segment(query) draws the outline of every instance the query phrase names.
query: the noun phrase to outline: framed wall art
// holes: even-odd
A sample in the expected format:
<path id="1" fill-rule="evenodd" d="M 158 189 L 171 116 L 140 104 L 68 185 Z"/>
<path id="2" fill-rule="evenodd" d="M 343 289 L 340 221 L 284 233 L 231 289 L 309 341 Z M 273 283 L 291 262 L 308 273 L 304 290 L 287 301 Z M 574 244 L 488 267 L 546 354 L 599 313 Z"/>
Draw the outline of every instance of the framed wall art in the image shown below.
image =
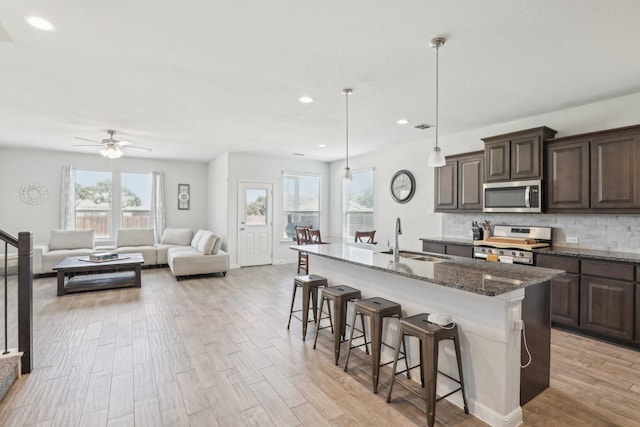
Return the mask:
<path id="1" fill-rule="evenodd" d="M 189 210 L 190 206 L 190 184 L 178 184 L 178 210 Z"/>

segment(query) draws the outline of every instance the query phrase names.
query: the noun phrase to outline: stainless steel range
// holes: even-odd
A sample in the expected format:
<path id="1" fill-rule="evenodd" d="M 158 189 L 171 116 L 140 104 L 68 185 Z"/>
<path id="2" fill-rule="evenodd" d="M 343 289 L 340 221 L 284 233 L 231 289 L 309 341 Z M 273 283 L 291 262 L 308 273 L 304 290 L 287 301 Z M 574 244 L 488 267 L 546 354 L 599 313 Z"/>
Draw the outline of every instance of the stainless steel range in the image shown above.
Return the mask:
<path id="1" fill-rule="evenodd" d="M 517 226 L 495 225 L 492 237 L 474 241 L 474 250 L 473 254 L 474 258 L 478 258 L 509 263 L 513 263 L 534 265 L 533 249 L 541 248 L 550 246 L 552 239 L 552 227 Z"/>

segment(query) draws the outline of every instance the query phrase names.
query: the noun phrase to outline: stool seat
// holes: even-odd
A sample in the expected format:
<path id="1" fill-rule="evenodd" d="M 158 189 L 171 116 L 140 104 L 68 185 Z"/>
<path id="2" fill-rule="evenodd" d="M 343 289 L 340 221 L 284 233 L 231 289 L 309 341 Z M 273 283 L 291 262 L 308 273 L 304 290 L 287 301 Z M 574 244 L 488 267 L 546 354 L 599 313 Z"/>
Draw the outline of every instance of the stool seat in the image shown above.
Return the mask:
<path id="1" fill-rule="evenodd" d="M 291 303 L 290 314 L 287 327 L 289 329 L 293 313 L 297 312 L 301 312 L 302 317 L 300 320 L 302 321 L 303 341 L 305 340 L 306 336 L 308 319 L 309 303 L 311 298 L 313 313 L 313 321 L 317 322 L 317 307 L 318 287 L 327 287 L 328 284 L 327 279 L 321 276 L 311 274 L 313 275 L 307 275 L 295 276 L 294 281 L 293 290 Z M 296 294 L 299 287 L 303 288 L 302 292 L 303 296 L 302 305 L 302 310 L 293 310 L 294 306 Z"/>
<path id="2" fill-rule="evenodd" d="M 340 344 L 342 343 L 346 328 L 347 303 L 350 301 L 361 299 L 361 291 L 357 289 L 344 285 L 327 287 L 322 290 L 322 296 L 320 304 L 320 316 L 322 316 L 323 308 L 326 299 L 330 322 L 334 336 L 334 352 L 335 364 L 338 364 L 340 352 Z M 315 350 L 317 341 L 319 330 L 327 327 L 321 328 L 319 323 L 318 325 L 313 347 Z M 332 322 L 331 318 L 331 313 L 329 301 L 333 301 L 334 309 L 334 318 Z M 333 330 L 333 325 L 335 325 L 336 331 Z M 352 329 L 355 325 L 351 325 Z"/>
<path id="3" fill-rule="evenodd" d="M 354 305 L 354 311 L 352 317 L 352 325 L 354 325 L 357 314 L 361 314 L 370 318 L 371 367 L 372 371 L 372 383 L 373 393 L 377 393 L 377 387 L 378 389 L 381 349 L 382 344 L 389 346 L 382 342 L 382 331 L 384 318 L 394 317 L 399 319 L 402 315 L 401 309 L 401 305 L 392 301 L 379 297 L 374 297 L 356 301 Z M 349 358 L 352 347 L 353 332 L 354 328 L 352 326 L 349 341 L 349 347 L 345 364 L 344 371 L 347 372 Z M 402 343 L 398 342 L 395 349 L 398 353 L 401 345 L 404 347 L 405 361 L 406 364 L 406 348 Z M 407 375 L 410 379 L 410 375 L 407 368 Z M 365 333 L 365 348 L 367 344 Z M 383 366 L 392 362 L 389 362 L 382 365 Z M 363 331 L 365 330 L 363 321 Z"/>
<path id="4" fill-rule="evenodd" d="M 422 313 L 412 316 L 406 317 L 400 320 L 400 326 L 397 339 L 397 347 L 400 342 L 404 342 L 405 335 L 414 336 L 420 340 L 420 371 L 422 385 L 425 389 L 425 394 L 427 421 L 428 427 L 433 427 L 435 420 L 435 405 L 437 401 L 461 390 L 464 406 L 464 412 L 469 414 L 467 403 L 463 376 L 457 325 L 453 323 L 444 327 L 428 321 L 429 313 Z M 457 383 L 461 386 L 438 399 L 436 393 L 438 366 L 439 344 L 441 340 L 453 339 L 459 380 L 443 373 L 441 373 Z M 397 349 L 393 366 L 393 374 L 388 393 L 387 402 L 391 402 L 391 395 L 395 379 L 395 374 L 399 353 Z"/>

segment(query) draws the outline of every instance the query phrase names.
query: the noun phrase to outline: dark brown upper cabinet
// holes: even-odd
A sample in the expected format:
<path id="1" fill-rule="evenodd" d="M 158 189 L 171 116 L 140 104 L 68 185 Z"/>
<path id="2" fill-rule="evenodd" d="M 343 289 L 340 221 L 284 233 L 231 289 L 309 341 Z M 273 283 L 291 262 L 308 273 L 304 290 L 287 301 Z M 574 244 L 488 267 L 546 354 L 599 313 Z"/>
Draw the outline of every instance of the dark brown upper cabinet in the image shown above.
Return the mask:
<path id="1" fill-rule="evenodd" d="M 485 146 L 485 167 L 484 182 L 490 182 L 514 180 L 542 179 L 543 173 L 543 141 L 552 138 L 556 134 L 555 130 L 543 126 L 538 128 L 529 129 L 517 132 L 484 138 Z"/>
<path id="2" fill-rule="evenodd" d="M 635 131 L 619 132 L 592 138 L 591 143 L 591 207 L 595 209 L 617 209 L 640 208 L 640 129 Z"/>
<path id="3" fill-rule="evenodd" d="M 484 169 L 484 151 L 479 151 L 446 157 L 446 165 L 435 169 L 435 211 L 442 212 L 462 211 L 471 212 L 481 212 L 483 207 L 482 192 Z"/>
<path id="4" fill-rule="evenodd" d="M 601 131 L 549 140 L 544 143 L 545 193 L 546 212 L 625 213 L 636 213 L 640 211 L 640 125 Z"/>
<path id="5" fill-rule="evenodd" d="M 545 150 L 544 162 L 546 166 L 545 181 L 546 189 L 546 212 L 560 211 L 567 209 L 588 209 L 590 205 L 590 147 L 588 139 L 579 138 L 545 144 Z"/>

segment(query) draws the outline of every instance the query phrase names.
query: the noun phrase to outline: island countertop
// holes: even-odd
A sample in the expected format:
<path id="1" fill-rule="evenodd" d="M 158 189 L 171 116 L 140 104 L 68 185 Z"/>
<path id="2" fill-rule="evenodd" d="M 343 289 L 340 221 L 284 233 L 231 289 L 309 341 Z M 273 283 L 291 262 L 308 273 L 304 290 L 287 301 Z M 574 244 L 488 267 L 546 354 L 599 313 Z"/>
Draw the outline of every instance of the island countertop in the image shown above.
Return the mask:
<path id="1" fill-rule="evenodd" d="M 393 255 L 383 252 L 375 245 L 352 243 L 336 243 L 330 244 L 291 246 L 293 250 L 302 251 L 319 256 L 436 284 L 464 291 L 487 296 L 494 296 L 547 281 L 564 273 L 565 271 L 519 265 L 507 264 L 447 255 L 412 252 L 401 258 L 397 266 L 393 261 Z"/>

